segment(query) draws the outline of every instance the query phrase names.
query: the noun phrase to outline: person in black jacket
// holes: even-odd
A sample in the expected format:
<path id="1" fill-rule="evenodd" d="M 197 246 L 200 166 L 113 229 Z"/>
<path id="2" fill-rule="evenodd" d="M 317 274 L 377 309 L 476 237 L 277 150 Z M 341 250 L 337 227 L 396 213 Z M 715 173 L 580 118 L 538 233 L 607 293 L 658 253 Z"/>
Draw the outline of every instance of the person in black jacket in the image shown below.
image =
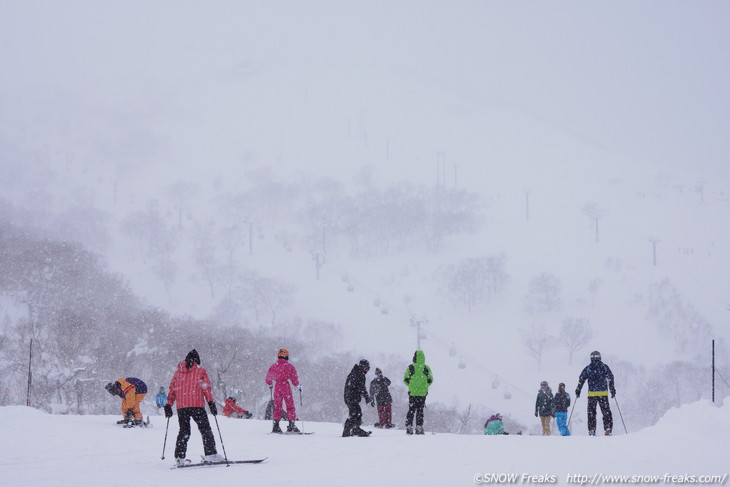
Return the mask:
<path id="1" fill-rule="evenodd" d="M 540 417 L 542 428 L 542 435 L 547 436 L 551 435 L 550 424 L 551 419 L 554 414 L 553 407 L 553 395 L 547 381 L 542 381 L 541 386 L 536 399 L 535 410 L 535 416 Z"/>
<path id="2" fill-rule="evenodd" d="M 372 433 L 361 429 L 362 419 L 362 411 L 359 403 L 361 398 L 364 398 L 366 403 L 372 403 L 366 388 L 366 374 L 370 368 L 369 362 L 365 359 L 361 359 L 359 363 L 355 365 L 346 380 L 344 391 L 344 401 L 348 408 L 348 417 L 345 423 L 342 437 L 357 436 L 368 436 Z"/>
<path id="3" fill-rule="evenodd" d="M 609 390 L 612 397 L 615 397 L 616 392 L 614 384 L 614 377 L 609 367 L 603 363 L 600 352 L 595 351 L 590 354 L 591 363 L 583 369 L 579 377 L 579 382 L 575 392 L 576 398 L 580 396 L 581 390 L 585 381 L 588 380 L 588 425 L 589 435 L 595 436 L 596 424 L 596 408 L 599 404 L 602 412 L 605 435 L 609 437 L 612 433 L 613 421 L 608 398 Z"/>
<path id="4" fill-rule="evenodd" d="M 553 408 L 558 428 L 562 436 L 570 436 L 570 432 L 567 423 L 567 412 L 571 402 L 570 395 L 565 390 L 565 384 L 560 382 L 558 391 L 553 398 Z"/>
<path id="5" fill-rule="evenodd" d="M 376 378 L 371 381 L 369 390 L 371 399 L 371 406 L 374 401 L 377 406 L 379 421 L 375 426 L 381 428 L 391 428 L 395 426 L 392 423 L 392 397 L 388 388 L 391 384 L 391 380 L 384 376 L 380 368 L 376 368 L 375 371 Z"/>

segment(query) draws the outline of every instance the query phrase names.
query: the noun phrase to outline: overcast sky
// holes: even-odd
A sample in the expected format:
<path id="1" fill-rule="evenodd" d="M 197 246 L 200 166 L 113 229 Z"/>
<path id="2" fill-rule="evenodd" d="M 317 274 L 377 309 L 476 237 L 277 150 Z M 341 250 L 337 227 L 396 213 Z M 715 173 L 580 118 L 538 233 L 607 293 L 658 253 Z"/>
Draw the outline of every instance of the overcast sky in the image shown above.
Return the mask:
<path id="1" fill-rule="evenodd" d="M 388 136 L 409 130 L 412 146 L 433 144 L 434 133 L 470 131 L 484 112 L 510 113 L 558 131 L 607 153 L 672 167 L 694 166 L 711 175 L 729 176 L 730 129 L 729 72 L 730 3 L 723 1 L 614 1 L 610 2 L 430 1 L 142 2 L 0 1 L 0 128 L 6 135 L 25 131 L 70 147 L 77 143 L 114 157 L 204 155 L 215 149 L 217 160 L 235 160 L 248 150 L 263 153 L 275 146 L 297 145 L 304 152 L 328 144 L 344 120 L 374 134 L 387 125 Z M 293 142 L 307 132 L 307 143 Z M 442 147 L 457 140 L 445 138 Z M 414 130 L 422 122 L 428 129 Z"/>

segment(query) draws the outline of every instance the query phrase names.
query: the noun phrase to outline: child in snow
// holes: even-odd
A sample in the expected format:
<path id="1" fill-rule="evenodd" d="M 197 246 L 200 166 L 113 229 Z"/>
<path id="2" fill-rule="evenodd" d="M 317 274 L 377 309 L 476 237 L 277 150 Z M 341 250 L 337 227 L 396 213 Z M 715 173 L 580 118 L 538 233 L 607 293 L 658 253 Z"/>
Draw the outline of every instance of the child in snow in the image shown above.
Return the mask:
<path id="1" fill-rule="evenodd" d="M 504 432 L 503 417 L 498 413 L 489 418 L 485 423 L 484 428 L 484 435 L 499 435 L 508 434 Z"/>
<path id="2" fill-rule="evenodd" d="M 380 368 L 376 368 L 375 371 L 376 378 L 371 381 L 369 390 L 372 406 L 373 400 L 377 406 L 379 421 L 375 426 L 381 428 L 391 428 L 395 426 L 392 423 L 392 397 L 388 388 L 392 383 L 387 377 L 383 376 L 382 372 Z"/>
<path id="3" fill-rule="evenodd" d="M 204 462 L 224 461 L 224 457 L 217 454 L 215 439 L 205 409 L 206 401 L 213 416 L 217 415 L 217 408 L 212 396 L 210 380 L 206 370 L 200 366 L 200 358 L 198 353 L 194 348 L 178 366 L 169 385 L 169 393 L 165 407 L 165 416 L 170 419 L 173 415 L 172 405 L 177 403 L 177 408 L 179 427 L 179 432 L 176 443 L 175 454 L 176 461 L 180 465 L 185 464 L 187 444 L 191 434 L 190 420 L 193 419 L 197 425 L 203 441 L 204 451 Z"/>
<path id="4" fill-rule="evenodd" d="M 273 388 L 274 411 L 273 412 L 273 433 L 282 433 L 279 423 L 282 416 L 282 404 L 285 403 L 289 423 L 287 427 L 287 432 L 293 432 L 298 433 L 299 431 L 295 424 L 296 418 L 296 411 L 292 394 L 291 385 L 296 386 L 301 392 L 301 386 L 299 383 L 298 374 L 294 366 L 288 362 L 289 356 L 287 349 L 281 348 L 277 354 L 277 362 L 272 365 L 268 370 L 265 380 L 270 389 Z"/>
<path id="5" fill-rule="evenodd" d="M 540 417 L 542 428 L 542 435 L 547 436 L 551 435 L 550 422 L 554 414 L 553 409 L 553 395 L 547 381 L 542 381 L 537 395 L 535 407 L 535 416 Z"/>
<path id="6" fill-rule="evenodd" d="M 147 385 L 141 380 L 133 376 L 128 378 L 121 378 L 113 383 L 109 383 L 104 387 L 110 394 L 121 397 L 121 407 L 123 419 L 117 422 L 119 424 L 127 424 L 140 425 L 144 421 L 140 409 L 140 404 L 146 395 L 147 391 Z"/>
<path id="7" fill-rule="evenodd" d="M 238 406 L 234 397 L 228 397 L 226 400 L 223 411 L 223 415 L 227 417 L 238 418 L 244 418 L 249 419 L 252 417 L 252 413 L 249 412 Z"/>
<path id="8" fill-rule="evenodd" d="M 568 409 L 571 403 L 571 397 L 565 390 L 565 383 L 559 383 L 559 392 L 555 394 L 553 401 L 553 407 L 558 429 L 562 436 L 571 436 L 567 424 Z"/>
<path id="9" fill-rule="evenodd" d="M 160 389 L 157 395 L 156 396 L 156 405 L 157 409 L 164 408 L 165 405 L 167 400 L 167 395 L 165 391 L 164 387 L 160 387 Z"/>

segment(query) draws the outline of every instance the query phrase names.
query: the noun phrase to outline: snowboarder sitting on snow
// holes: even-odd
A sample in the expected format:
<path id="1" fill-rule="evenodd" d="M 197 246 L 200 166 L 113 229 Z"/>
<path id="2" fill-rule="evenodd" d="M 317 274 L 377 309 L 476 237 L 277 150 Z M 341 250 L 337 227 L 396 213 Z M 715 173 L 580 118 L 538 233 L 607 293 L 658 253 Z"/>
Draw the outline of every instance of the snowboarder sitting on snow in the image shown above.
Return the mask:
<path id="1" fill-rule="evenodd" d="M 540 417 L 542 428 L 542 435 L 547 436 L 551 435 L 550 424 L 551 419 L 554 414 L 553 409 L 553 395 L 547 381 L 542 381 L 537 395 L 535 407 L 535 416 Z"/>
<path id="2" fill-rule="evenodd" d="M 562 436 L 570 436 L 570 432 L 567 425 L 567 412 L 571 402 L 571 397 L 565 390 L 565 384 L 560 382 L 558 394 L 557 392 L 553 399 L 553 408 L 558 428 Z"/>
<path id="3" fill-rule="evenodd" d="M 348 408 L 348 417 L 345 422 L 342 437 L 359 436 L 368 436 L 372 433 L 361 428 L 362 420 L 362 411 L 359 403 L 361 398 L 364 398 L 366 403 L 374 404 L 368 394 L 366 387 L 366 374 L 370 368 L 369 360 L 363 359 L 355 365 L 347 377 L 344 389 L 344 399 L 345 403 Z"/>
<path id="4" fill-rule="evenodd" d="M 577 399 L 580 395 L 581 390 L 585 381 L 588 380 L 588 425 L 589 435 L 594 436 L 596 427 L 596 406 L 599 404 L 602 412 L 605 435 L 612 435 L 613 422 L 608 397 L 610 389 L 611 397 L 615 397 L 616 391 L 614 385 L 614 378 L 613 374 L 608 366 L 602 362 L 601 355 L 599 351 L 595 351 L 590 354 L 591 363 L 583 369 L 579 377 L 579 382 L 575 393 Z"/>
<path id="5" fill-rule="evenodd" d="M 299 383 L 298 374 L 294 366 L 288 362 L 289 358 L 288 350 L 283 348 L 277 352 L 277 362 L 272 365 L 268 370 L 265 381 L 268 386 L 273 389 L 274 410 L 273 413 L 273 433 L 282 433 L 279 423 L 282 416 L 282 403 L 286 403 L 286 409 L 289 422 L 287 428 L 287 432 L 299 433 L 299 429 L 295 426 L 296 416 L 296 411 L 290 383 L 301 391 L 301 386 Z M 271 384 L 275 381 L 275 385 Z"/>
<path id="6" fill-rule="evenodd" d="M 238 406 L 234 397 L 228 397 L 225 402 L 223 413 L 224 416 L 234 418 L 243 418 L 250 419 L 253 415 L 249 412 Z"/>
<path id="7" fill-rule="evenodd" d="M 388 388 L 392 383 L 387 377 L 383 376 L 382 372 L 380 368 L 376 368 L 375 371 L 376 378 L 371 381 L 369 391 L 372 405 L 373 400 L 376 404 L 379 418 L 379 422 L 374 426 L 381 428 L 391 428 L 395 426 L 392 423 L 392 397 Z"/>
<path id="8" fill-rule="evenodd" d="M 484 428 L 484 435 L 504 435 L 509 434 L 504 431 L 503 419 L 501 414 L 497 413 L 491 416 L 485 423 Z"/>
<path id="9" fill-rule="evenodd" d="M 142 425 L 143 421 L 143 417 L 140 410 L 140 404 L 146 395 L 147 391 L 147 386 L 142 380 L 132 377 L 127 378 L 121 378 L 113 383 L 109 383 L 104 387 L 110 394 L 121 397 L 121 407 L 123 419 L 116 423 L 123 424 Z"/>
<path id="10" fill-rule="evenodd" d="M 426 398 L 429 388 L 433 382 L 433 377 L 430 367 L 425 364 L 425 355 L 423 351 L 417 350 L 414 354 L 413 359 L 413 363 L 407 367 L 404 375 L 403 382 L 408 386 L 409 402 L 409 407 L 406 419 L 406 434 L 413 434 L 413 420 L 415 414 L 416 422 L 415 434 L 424 434 L 423 421 L 424 423 L 424 410 Z"/>
<path id="11" fill-rule="evenodd" d="M 173 415 L 172 405 L 177 403 L 177 408 L 179 427 L 179 432 L 176 443 L 175 456 L 178 465 L 186 464 L 187 444 L 191 434 L 190 419 L 195 421 L 202 437 L 204 449 L 204 462 L 211 462 L 224 461 L 225 459 L 217 453 L 214 436 L 205 409 L 205 402 L 207 402 L 212 415 L 217 415 L 217 408 L 212 396 L 210 380 L 206 370 L 200 366 L 200 358 L 198 353 L 194 348 L 187 355 L 184 361 L 179 364 L 169 385 L 169 393 L 165 407 L 165 416 L 170 419 Z"/>
<path id="12" fill-rule="evenodd" d="M 166 403 L 167 399 L 167 395 L 165 391 L 164 387 L 160 387 L 160 389 L 157 395 L 156 396 L 156 406 L 158 410 L 164 407 Z"/>

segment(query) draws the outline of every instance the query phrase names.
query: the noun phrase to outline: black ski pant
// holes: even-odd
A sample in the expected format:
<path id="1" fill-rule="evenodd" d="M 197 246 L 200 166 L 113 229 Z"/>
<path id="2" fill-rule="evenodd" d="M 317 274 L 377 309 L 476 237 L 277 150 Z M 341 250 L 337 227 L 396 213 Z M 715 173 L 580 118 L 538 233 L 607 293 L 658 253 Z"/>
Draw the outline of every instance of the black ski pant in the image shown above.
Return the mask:
<path id="1" fill-rule="evenodd" d="M 424 411 L 426 396 L 415 396 L 409 395 L 409 407 L 406 418 L 406 427 L 413 425 L 414 414 L 416 421 L 416 426 L 423 426 L 424 418 Z"/>
<path id="2" fill-rule="evenodd" d="M 187 449 L 187 444 L 191 434 L 191 430 L 190 419 L 192 418 L 197 425 L 202 437 L 205 455 L 212 455 L 217 453 L 214 436 L 209 422 L 207 414 L 204 408 L 191 407 L 178 409 L 177 410 L 179 425 L 179 432 L 176 443 L 175 454 L 175 458 L 185 458 Z"/>
<path id="3" fill-rule="evenodd" d="M 612 414 L 610 408 L 608 396 L 588 396 L 588 408 L 587 412 L 588 418 L 588 431 L 595 431 L 597 422 L 597 405 L 600 405 L 600 407 L 603 419 L 604 430 L 612 430 L 613 424 Z"/>
<path id="4" fill-rule="evenodd" d="M 359 429 L 362 423 L 362 411 L 359 402 L 356 403 L 346 402 L 348 409 L 348 417 L 345 422 L 343 433 L 344 436 L 349 436 L 353 434 Z"/>

